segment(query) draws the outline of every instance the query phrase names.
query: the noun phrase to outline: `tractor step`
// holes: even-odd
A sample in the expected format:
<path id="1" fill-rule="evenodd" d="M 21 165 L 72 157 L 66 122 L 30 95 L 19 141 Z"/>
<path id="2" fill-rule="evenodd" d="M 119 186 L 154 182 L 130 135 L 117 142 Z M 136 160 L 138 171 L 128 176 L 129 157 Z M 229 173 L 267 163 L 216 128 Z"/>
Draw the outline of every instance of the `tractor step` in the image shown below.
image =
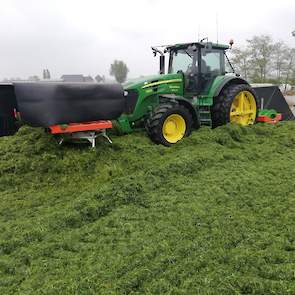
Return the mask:
<path id="1" fill-rule="evenodd" d="M 211 115 L 210 106 L 199 106 L 199 113 L 201 125 L 204 125 L 212 127 L 212 122 Z"/>

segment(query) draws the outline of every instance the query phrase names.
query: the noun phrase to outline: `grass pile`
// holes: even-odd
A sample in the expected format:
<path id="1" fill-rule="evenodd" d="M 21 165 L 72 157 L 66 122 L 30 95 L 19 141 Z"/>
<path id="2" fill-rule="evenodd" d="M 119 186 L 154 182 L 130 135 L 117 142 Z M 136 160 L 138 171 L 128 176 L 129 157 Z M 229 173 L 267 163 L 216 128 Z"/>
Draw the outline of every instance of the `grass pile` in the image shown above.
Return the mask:
<path id="1" fill-rule="evenodd" d="M 155 145 L 142 133 L 113 138 L 112 146 L 100 138 L 96 150 L 91 149 L 86 145 L 70 145 L 58 146 L 52 138 L 41 130 L 24 127 L 13 137 L 0 138 L 0 294 L 295 294 L 295 198 L 294 181 L 295 159 L 295 123 L 287 123 L 274 126 L 261 126 L 243 127 L 228 125 L 216 129 L 202 128 L 172 148 Z"/>

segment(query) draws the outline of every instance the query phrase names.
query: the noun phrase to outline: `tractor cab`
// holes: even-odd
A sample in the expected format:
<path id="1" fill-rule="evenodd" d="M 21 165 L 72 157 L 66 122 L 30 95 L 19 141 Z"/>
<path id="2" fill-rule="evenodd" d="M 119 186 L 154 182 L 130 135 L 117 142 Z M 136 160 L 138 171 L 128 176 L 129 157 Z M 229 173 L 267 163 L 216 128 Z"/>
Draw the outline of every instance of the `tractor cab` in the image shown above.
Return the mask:
<path id="1" fill-rule="evenodd" d="M 228 46 L 224 45 L 215 44 L 207 42 L 199 42 L 195 43 L 189 43 L 170 46 L 166 47 L 166 52 L 169 52 L 169 65 L 168 72 L 169 74 L 180 73 L 184 75 L 184 92 L 187 94 L 207 94 L 211 85 L 216 77 L 219 76 L 225 75 L 226 72 L 225 67 L 225 50 L 229 48 Z"/>

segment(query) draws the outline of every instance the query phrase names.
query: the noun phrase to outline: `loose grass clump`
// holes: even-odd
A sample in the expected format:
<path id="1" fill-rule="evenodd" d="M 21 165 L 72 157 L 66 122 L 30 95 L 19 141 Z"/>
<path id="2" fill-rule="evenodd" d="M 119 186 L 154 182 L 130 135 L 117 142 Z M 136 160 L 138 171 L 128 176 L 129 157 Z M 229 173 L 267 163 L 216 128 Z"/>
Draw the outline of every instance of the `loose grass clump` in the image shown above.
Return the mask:
<path id="1" fill-rule="evenodd" d="M 295 123 L 285 123 L 273 126 L 265 125 L 242 127 L 231 125 L 223 126 L 216 129 L 202 128 L 172 148 L 155 145 L 142 133 L 113 137 L 114 144 L 110 145 L 101 138 L 95 151 L 84 144 L 59 146 L 52 137 L 42 130 L 24 127 L 14 136 L 0 139 L 0 294 L 295 294 L 294 270 L 295 266 L 295 200 L 294 183 L 295 151 Z"/>

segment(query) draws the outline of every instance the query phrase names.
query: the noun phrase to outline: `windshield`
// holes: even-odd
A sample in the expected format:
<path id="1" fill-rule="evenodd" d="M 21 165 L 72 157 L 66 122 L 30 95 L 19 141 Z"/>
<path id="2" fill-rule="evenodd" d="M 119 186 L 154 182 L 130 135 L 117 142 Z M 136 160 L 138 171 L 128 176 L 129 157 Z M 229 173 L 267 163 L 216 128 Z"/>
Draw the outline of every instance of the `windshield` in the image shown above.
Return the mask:
<path id="1" fill-rule="evenodd" d="M 184 73 L 188 72 L 193 66 L 195 61 L 194 57 L 195 53 L 193 50 L 185 49 L 180 49 L 182 50 L 172 51 L 170 57 L 170 62 L 169 73 L 176 73 L 180 71 Z"/>

